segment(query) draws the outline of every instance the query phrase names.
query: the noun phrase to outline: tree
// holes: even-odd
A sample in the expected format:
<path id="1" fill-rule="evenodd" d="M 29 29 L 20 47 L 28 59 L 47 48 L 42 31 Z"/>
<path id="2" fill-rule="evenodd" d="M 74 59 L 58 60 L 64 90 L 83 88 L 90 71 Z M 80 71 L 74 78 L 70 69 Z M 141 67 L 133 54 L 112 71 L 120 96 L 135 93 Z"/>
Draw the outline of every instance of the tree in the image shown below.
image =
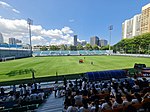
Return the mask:
<path id="1" fill-rule="evenodd" d="M 78 50 L 83 50 L 84 49 L 82 45 L 80 44 L 78 44 L 77 49 Z"/>
<path id="2" fill-rule="evenodd" d="M 85 50 L 93 50 L 92 46 L 88 43 L 87 45 L 86 43 Z"/>
<path id="3" fill-rule="evenodd" d="M 72 45 L 71 44 L 68 48 L 68 50 L 75 51 L 77 50 L 77 47 Z"/>
<path id="4" fill-rule="evenodd" d="M 52 45 L 49 47 L 51 48 L 49 49 L 54 51 L 55 50 L 59 50 L 59 47 L 56 45 Z"/>
<path id="5" fill-rule="evenodd" d="M 40 51 L 47 51 L 48 50 L 46 46 L 42 46 L 42 48 L 40 48 Z"/>
<path id="6" fill-rule="evenodd" d="M 93 48 L 93 50 L 99 50 L 99 46 L 98 45 L 94 45 Z"/>
<path id="7" fill-rule="evenodd" d="M 67 45 L 66 47 L 63 43 L 60 47 L 60 50 L 67 50 Z"/>
<path id="8" fill-rule="evenodd" d="M 113 50 L 118 51 L 125 53 L 135 53 L 144 54 L 148 53 L 150 41 L 150 33 L 146 33 L 138 36 L 133 37 L 135 38 L 123 39 L 119 42 L 113 46 Z"/>
<path id="9" fill-rule="evenodd" d="M 109 50 L 109 45 L 105 46 L 103 46 L 99 49 L 102 50 Z"/>

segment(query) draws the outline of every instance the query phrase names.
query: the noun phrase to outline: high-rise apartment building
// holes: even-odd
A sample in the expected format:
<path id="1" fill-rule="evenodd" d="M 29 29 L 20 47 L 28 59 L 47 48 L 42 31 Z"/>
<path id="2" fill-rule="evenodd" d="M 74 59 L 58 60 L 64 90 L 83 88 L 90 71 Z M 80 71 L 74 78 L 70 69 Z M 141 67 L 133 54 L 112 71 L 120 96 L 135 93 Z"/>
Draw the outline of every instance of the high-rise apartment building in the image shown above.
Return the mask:
<path id="1" fill-rule="evenodd" d="M 4 43 L 4 41 L 2 33 L 0 33 L 0 44 L 3 43 Z"/>
<path id="2" fill-rule="evenodd" d="M 122 36 L 123 40 L 125 38 L 130 38 L 136 36 L 140 34 L 140 26 L 141 18 L 141 14 L 138 14 L 136 15 L 132 18 L 124 21 L 126 22 L 122 23 Z"/>
<path id="3" fill-rule="evenodd" d="M 15 39 L 15 43 L 18 44 L 22 44 L 22 41 L 18 39 Z"/>
<path id="4" fill-rule="evenodd" d="M 141 14 L 138 14 L 134 16 L 133 19 L 133 36 L 136 36 L 141 34 L 140 28 L 141 24 Z"/>
<path id="5" fill-rule="evenodd" d="M 102 46 L 107 46 L 108 45 L 108 41 L 104 39 L 100 39 L 99 41 L 99 45 Z"/>
<path id="6" fill-rule="evenodd" d="M 91 46 L 98 45 L 99 47 L 99 38 L 96 36 L 90 38 L 90 42 Z"/>
<path id="7" fill-rule="evenodd" d="M 74 35 L 74 40 L 73 43 L 74 41 L 74 46 L 77 46 L 77 35 Z"/>
<path id="8" fill-rule="evenodd" d="M 82 47 L 83 45 L 84 47 L 87 43 L 87 41 L 83 40 L 81 42 Z"/>
<path id="9" fill-rule="evenodd" d="M 16 39 L 14 38 L 9 38 L 9 44 L 14 44 L 12 45 L 16 44 Z"/>
<path id="10" fill-rule="evenodd" d="M 141 14 L 136 15 L 132 18 L 124 21 L 124 23 L 122 23 L 122 36 L 123 40 L 125 38 L 130 38 L 141 34 L 150 32 L 150 3 L 142 7 L 142 11 Z"/>
<path id="11" fill-rule="evenodd" d="M 150 3 L 142 7 L 141 21 L 141 31 L 142 35 L 144 33 L 150 32 Z"/>

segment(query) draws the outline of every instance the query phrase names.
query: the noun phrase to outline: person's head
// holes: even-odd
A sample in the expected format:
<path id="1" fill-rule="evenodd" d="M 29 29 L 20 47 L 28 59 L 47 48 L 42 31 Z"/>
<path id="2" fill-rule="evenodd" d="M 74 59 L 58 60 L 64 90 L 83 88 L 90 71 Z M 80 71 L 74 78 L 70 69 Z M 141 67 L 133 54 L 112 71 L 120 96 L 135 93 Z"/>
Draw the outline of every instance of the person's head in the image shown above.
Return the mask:
<path id="1" fill-rule="evenodd" d="M 73 98 L 71 102 L 71 105 L 74 106 L 75 106 L 75 99 Z"/>
<path id="2" fill-rule="evenodd" d="M 88 103 L 87 99 L 84 99 L 82 100 L 83 106 L 86 110 L 88 107 Z"/>
<path id="3" fill-rule="evenodd" d="M 79 90 L 77 90 L 76 93 L 76 95 L 79 95 Z"/>
<path id="4" fill-rule="evenodd" d="M 144 77 L 142 78 L 144 82 L 145 81 L 148 80 Z"/>
<path id="5" fill-rule="evenodd" d="M 137 99 L 140 103 L 142 100 L 141 96 L 137 93 L 134 94 L 135 98 L 137 98 Z"/>
<path id="6" fill-rule="evenodd" d="M 110 96 L 106 96 L 105 98 L 105 102 L 107 102 L 109 106 L 113 106 L 112 105 L 110 101 Z"/>
<path id="7" fill-rule="evenodd" d="M 116 98 L 116 102 L 120 104 L 122 104 L 123 100 L 122 101 L 121 95 L 118 95 L 117 93 Z"/>
<path id="8" fill-rule="evenodd" d="M 95 112 L 99 112 L 99 100 L 97 98 L 94 103 L 95 103 L 95 108 L 96 106 L 95 111 Z"/>
<path id="9" fill-rule="evenodd" d="M 104 98 L 106 102 L 109 102 L 109 98 L 111 97 L 107 96 Z"/>
<path id="10" fill-rule="evenodd" d="M 127 101 L 131 102 L 132 100 L 132 96 L 128 94 L 126 94 L 126 97 Z"/>

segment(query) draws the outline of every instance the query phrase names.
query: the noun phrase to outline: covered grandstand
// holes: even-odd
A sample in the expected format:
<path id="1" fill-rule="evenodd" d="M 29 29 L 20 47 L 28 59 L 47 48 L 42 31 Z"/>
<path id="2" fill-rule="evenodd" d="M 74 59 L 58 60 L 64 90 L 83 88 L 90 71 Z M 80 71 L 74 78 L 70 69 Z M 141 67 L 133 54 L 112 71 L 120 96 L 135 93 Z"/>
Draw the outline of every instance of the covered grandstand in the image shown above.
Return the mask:
<path id="1" fill-rule="evenodd" d="M 114 78 L 118 79 L 121 78 L 126 78 L 126 71 L 124 70 L 111 70 L 107 71 L 103 71 L 89 72 L 86 73 L 86 77 L 87 77 L 89 81 L 95 81 L 102 80 L 106 80 Z"/>
<path id="2" fill-rule="evenodd" d="M 22 45 L 10 44 L 0 44 L 0 61 L 4 61 L 18 58 L 30 57 L 31 56 L 31 52 L 30 49 L 23 49 L 23 46 Z"/>
<path id="3" fill-rule="evenodd" d="M 75 56 L 80 55 L 106 55 L 110 52 L 107 50 L 91 50 L 93 51 L 88 50 L 84 50 L 72 51 L 67 50 L 65 51 L 33 51 L 33 55 L 36 56 L 64 56 L 71 55 Z"/>

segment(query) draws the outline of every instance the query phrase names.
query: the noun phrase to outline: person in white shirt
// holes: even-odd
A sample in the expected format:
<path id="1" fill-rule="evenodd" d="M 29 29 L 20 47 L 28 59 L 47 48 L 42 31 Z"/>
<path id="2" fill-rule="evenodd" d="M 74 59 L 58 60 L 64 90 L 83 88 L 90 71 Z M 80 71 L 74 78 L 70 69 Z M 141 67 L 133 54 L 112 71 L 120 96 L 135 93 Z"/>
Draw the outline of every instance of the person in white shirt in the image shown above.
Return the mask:
<path id="1" fill-rule="evenodd" d="M 75 103 L 77 106 L 78 106 L 82 105 L 82 95 L 79 95 L 79 91 L 77 91 L 75 97 L 74 95 Z"/>
<path id="2" fill-rule="evenodd" d="M 105 98 L 105 103 L 102 103 L 102 110 L 112 110 L 112 104 L 109 98 L 111 97 L 108 96 L 106 97 Z"/>
<path id="3" fill-rule="evenodd" d="M 39 92 L 41 93 L 37 93 L 39 94 L 37 95 L 39 100 L 44 100 L 44 92 Z"/>
<path id="4" fill-rule="evenodd" d="M 135 93 L 134 96 L 136 98 L 132 99 L 132 103 L 134 104 L 139 103 L 141 103 L 142 99 L 140 95 L 137 93 Z"/>
<path id="5" fill-rule="evenodd" d="M 83 106 L 79 108 L 79 112 L 90 112 L 91 108 L 90 105 L 88 108 L 88 104 L 86 99 L 85 99 L 82 101 L 83 105 Z"/>
<path id="6" fill-rule="evenodd" d="M 54 85 L 54 90 L 55 94 L 54 92 L 56 98 L 57 96 L 57 91 L 58 87 L 57 80 Z"/>
<path id="7" fill-rule="evenodd" d="M 121 95 L 116 95 L 115 101 L 112 106 L 114 108 L 118 108 L 123 107 L 123 101 L 121 97 Z"/>
<path id="8" fill-rule="evenodd" d="M 123 106 L 127 106 L 132 104 L 132 96 L 128 94 L 126 94 L 126 98 L 123 102 Z"/>
<path id="9" fill-rule="evenodd" d="M 75 105 L 75 99 L 72 99 L 72 103 L 71 106 L 68 107 L 66 111 L 67 112 L 78 112 L 78 109 Z"/>

